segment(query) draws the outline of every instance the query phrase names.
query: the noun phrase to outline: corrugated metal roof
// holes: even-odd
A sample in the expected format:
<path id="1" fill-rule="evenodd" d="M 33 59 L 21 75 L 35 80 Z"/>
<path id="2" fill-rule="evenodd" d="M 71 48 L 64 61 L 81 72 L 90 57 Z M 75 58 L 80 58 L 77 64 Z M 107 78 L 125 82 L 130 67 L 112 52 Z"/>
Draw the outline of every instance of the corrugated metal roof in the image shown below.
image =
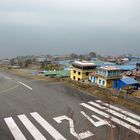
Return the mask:
<path id="1" fill-rule="evenodd" d="M 95 64 L 95 63 L 88 61 L 76 61 L 72 64 L 78 64 L 82 66 L 94 66 Z"/>
<path id="2" fill-rule="evenodd" d="M 122 69 L 112 66 L 103 66 L 105 67 L 101 67 L 98 69 L 110 70 L 110 71 L 113 70 L 111 71 L 116 70 L 120 70 Z"/>
<path id="3" fill-rule="evenodd" d="M 63 71 L 49 71 L 45 72 L 45 75 L 48 76 L 57 76 L 62 77 L 60 76 L 64 77 L 68 77 L 70 75 L 70 71 L 66 70 L 61 70 Z"/>
<path id="4" fill-rule="evenodd" d="M 110 62 L 106 62 L 97 60 L 91 60 L 91 62 L 95 63 L 98 67 L 101 66 L 114 66 L 115 64 Z"/>
<path id="5" fill-rule="evenodd" d="M 121 80 L 121 81 L 128 85 L 137 84 L 139 82 L 137 81 L 133 78 L 124 78 L 122 79 Z"/>
<path id="6" fill-rule="evenodd" d="M 130 71 L 128 70 L 133 70 L 137 67 L 136 66 L 128 65 L 116 65 L 115 67 L 122 69 L 120 70 L 125 70 Z"/>

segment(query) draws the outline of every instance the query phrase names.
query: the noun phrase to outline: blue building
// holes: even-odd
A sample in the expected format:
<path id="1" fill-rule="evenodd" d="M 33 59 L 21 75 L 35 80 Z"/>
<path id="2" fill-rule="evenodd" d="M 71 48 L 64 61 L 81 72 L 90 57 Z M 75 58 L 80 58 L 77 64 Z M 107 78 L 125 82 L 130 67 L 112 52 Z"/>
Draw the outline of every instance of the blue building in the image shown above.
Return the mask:
<path id="1" fill-rule="evenodd" d="M 138 81 L 137 81 L 133 78 L 121 78 L 123 79 L 114 80 L 113 88 L 119 90 L 124 87 L 129 86 L 138 87 Z"/>

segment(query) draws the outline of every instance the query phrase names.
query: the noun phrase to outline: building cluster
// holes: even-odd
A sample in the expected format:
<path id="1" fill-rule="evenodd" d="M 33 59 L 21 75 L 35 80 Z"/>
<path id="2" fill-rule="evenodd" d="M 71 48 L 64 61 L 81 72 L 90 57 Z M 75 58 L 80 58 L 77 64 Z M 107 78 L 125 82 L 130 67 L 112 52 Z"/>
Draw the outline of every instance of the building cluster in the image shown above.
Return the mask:
<path id="1" fill-rule="evenodd" d="M 74 54 L 74 53 L 67 55 L 47 55 L 33 56 L 35 55 L 27 56 L 20 56 L 15 58 L 9 59 L 8 58 L 0 60 L 0 65 L 7 65 L 9 69 L 10 68 L 16 69 L 23 68 L 29 68 L 35 70 L 31 73 L 34 74 L 41 74 L 48 77 L 55 77 L 66 78 L 66 77 L 77 82 L 91 83 L 93 85 L 105 88 L 112 88 L 117 90 L 121 90 L 125 88 L 136 90 L 140 89 L 139 88 L 140 76 L 140 57 L 134 56 L 118 56 L 120 57 L 109 56 L 105 57 L 98 55 L 97 56 L 95 52 L 91 52 L 88 54 L 82 55 Z"/>
<path id="2" fill-rule="evenodd" d="M 136 73 L 140 73 L 140 68 L 138 63 L 137 66 L 137 67 L 132 66 L 116 65 L 107 66 L 103 65 L 104 66 L 98 66 L 94 63 L 85 61 L 75 61 L 72 65 L 72 66 L 70 74 L 70 78 L 75 81 L 84 82 L 90 82 L 94 85 L 101 87 L 108 88 L 112 88 L 117 90 L 121 90 L 124 88 L 129 87 L 129 91 L 130 89 L 137 90 L 139 89 L 139 83 L 137 79 L 137 77 L 130 77 Z M 130 73 L 130 75 L 126 75 L 129 73 Z"/>

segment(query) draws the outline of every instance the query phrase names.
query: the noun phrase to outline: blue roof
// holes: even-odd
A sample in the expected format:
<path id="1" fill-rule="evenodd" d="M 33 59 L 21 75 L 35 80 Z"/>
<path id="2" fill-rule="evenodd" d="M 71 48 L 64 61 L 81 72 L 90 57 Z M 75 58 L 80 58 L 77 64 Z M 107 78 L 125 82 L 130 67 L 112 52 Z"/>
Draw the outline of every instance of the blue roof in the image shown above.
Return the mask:
<path id="1" fill-rule="evenodd" d="M 127 70 L 128 71 L 136 69 L 136 66 L 128 65 L 116 65 L 114 66 L 122 70 Z"/>
<path id="2" fill-rule="evenodd" d="M 139 82 L 137 81 L 133 78 L 124 78 L 119 80 L 121 80 L 121 81 L 128 85 L 137 84 Z"/>
<path id="3" fill-rule="evenodd" d="M 106 62 L 98 60 L 92 60 L 90 61 L 94 63 L 98 66 L 114 66 L 115 64 L 114 63 Z"/>
<path id="4" fill-rule="evenodd" d="M 130 61 L 126 64 L 131 65 L 135 65 L 139 62 L 137 61 Z"/>

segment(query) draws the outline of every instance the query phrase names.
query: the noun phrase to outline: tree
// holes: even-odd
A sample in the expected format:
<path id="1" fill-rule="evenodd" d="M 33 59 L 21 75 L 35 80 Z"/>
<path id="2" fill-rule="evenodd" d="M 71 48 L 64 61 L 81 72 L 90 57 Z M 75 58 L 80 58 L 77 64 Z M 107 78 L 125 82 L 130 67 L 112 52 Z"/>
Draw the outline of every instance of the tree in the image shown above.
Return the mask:
<path id="1" fill-rule="evenodd" d="M 85 56 L 81 54 L 80 56 L 79 54 L 79 58 L 81 62 L 82 61 L 85 60 Z"/>
<path id="2" fill-rule="evenodd" d="M 78 58 L 78 55 L 74 53 L 73 53 L 69 56 L 73 59 Z"/>
<path id="3" fill-rule="evenodd" d="M 26 61 L 25 59 L 25 68 L 29 66 L 31 63 L 32 65 L 32 63 L 31 59 L 27 59 Z"/>
<path id="4" fill-rule="evenodd" d="M 91 57 L 95 57 L 96 59 L 96 53 L 94 52 L 90 52 L 89 55 Z"/>
<path id="5" fill-rule="evenodd" d="M 10 64 L 13 65 L 15 64 L 14 58 L 10 59 Z"/>

